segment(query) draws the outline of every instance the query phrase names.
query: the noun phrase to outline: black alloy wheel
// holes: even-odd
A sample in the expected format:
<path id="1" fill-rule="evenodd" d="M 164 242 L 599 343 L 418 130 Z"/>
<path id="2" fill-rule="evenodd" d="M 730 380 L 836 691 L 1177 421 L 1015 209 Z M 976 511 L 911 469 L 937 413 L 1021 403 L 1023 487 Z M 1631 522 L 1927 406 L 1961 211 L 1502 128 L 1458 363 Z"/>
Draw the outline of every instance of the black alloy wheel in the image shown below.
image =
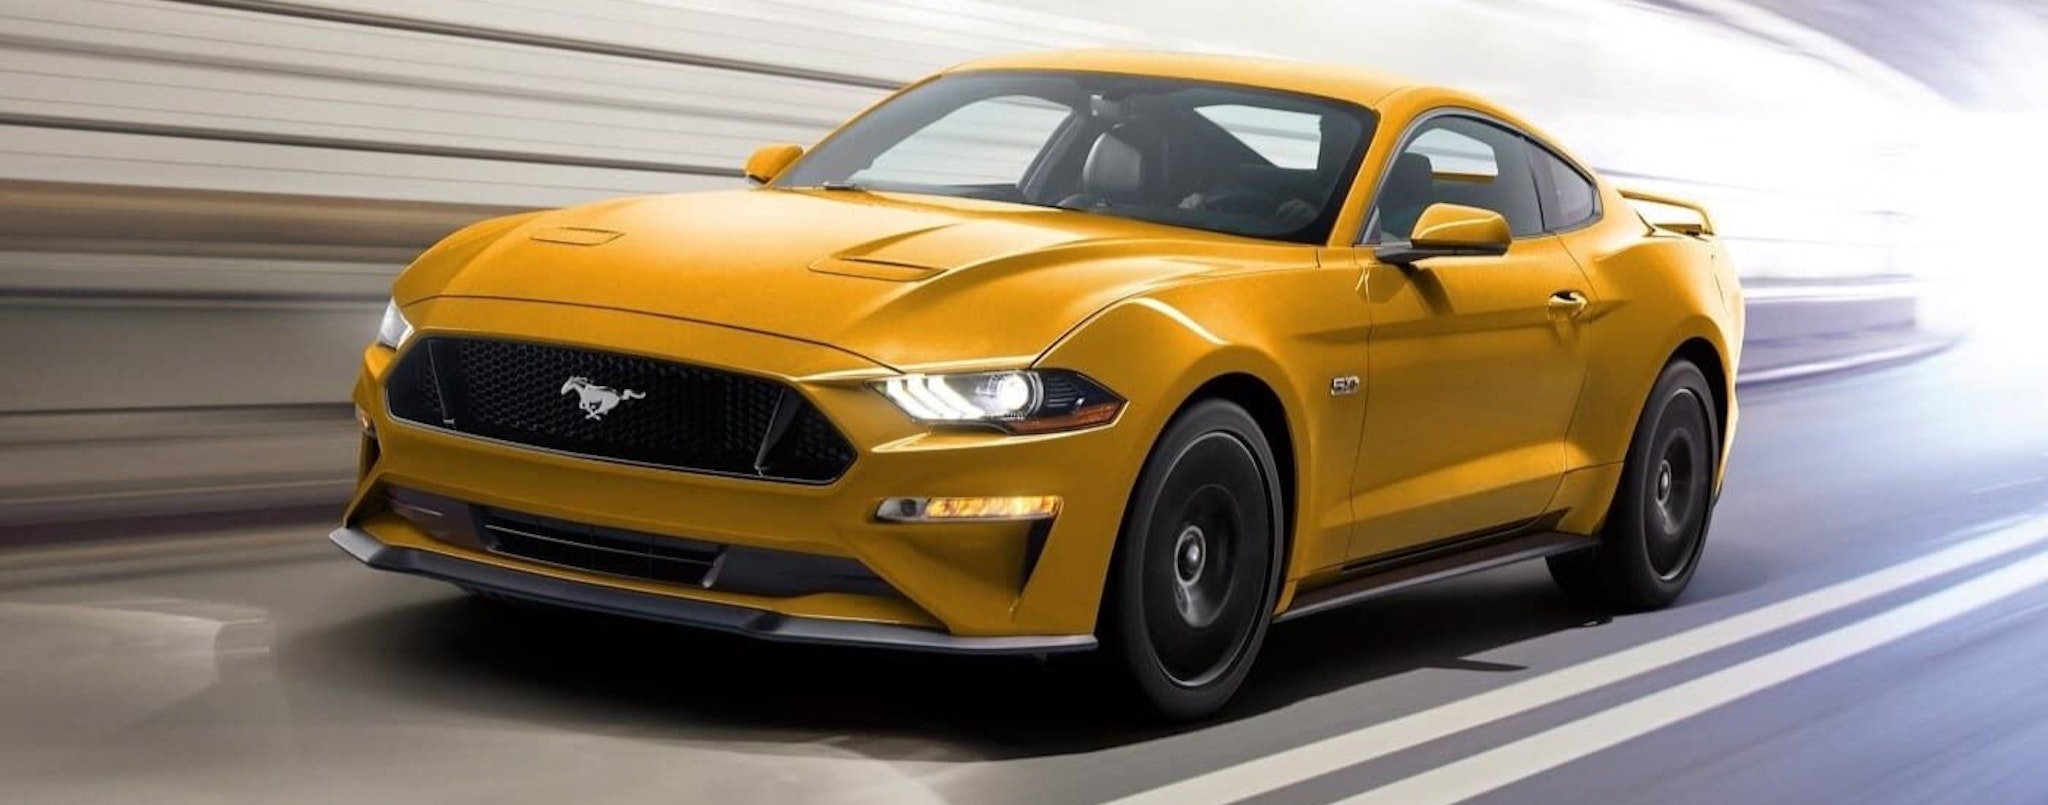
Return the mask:
<path id="1" fill-rule="evenodd" d="M 1223 400 L 1199 401 L 1178 416 L 1160 437 L 1139 478 L 1119 539 L 1103 620 L 1110 654 L 1153 712 L 1176 720 L 1197 718 L 1216 712 L 1241 685 L 1264 638 L 1280 585 L 1283 513 L 1278 470 L 1270 445 L 1256 421 L 1241 407 Z"/>
<path id="2" fill-rule="evenodd" d="M 1637 424 L 1618 487 L 1596 548 L 1550 558 L 1552 578 L 1570 595 L 1586 602 L 1632 609 L 1650 609 L 1668 606 L 1685 589 L 1697 569 L 1709 528 L 1720 449 L 1720 429 L 1710 388 L 1703 372 L 1683 358 L 1665 367 Z"/>

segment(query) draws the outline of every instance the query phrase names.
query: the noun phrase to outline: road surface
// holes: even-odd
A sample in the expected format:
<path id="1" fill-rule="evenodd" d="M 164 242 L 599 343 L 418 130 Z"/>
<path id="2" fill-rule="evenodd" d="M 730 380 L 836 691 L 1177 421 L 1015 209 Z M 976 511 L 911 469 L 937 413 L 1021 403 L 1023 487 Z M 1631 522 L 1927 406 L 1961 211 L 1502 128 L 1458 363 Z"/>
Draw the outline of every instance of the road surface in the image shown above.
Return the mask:
<path id="1" fill-rule="evenodd" d="M 1568 606 L 1536 565 L 1495 571 L 1277 627 L 1239 701 L 1220 719 L 1168 730 L 1106 721 L 1078 675 L 1065 666 L 783 646 L 586 615 L 508 611 L 423 580 L 366 571 L 325 544 L 326 524 L 226 532 L 197 541 L 0 554 L 0 775 L 9 803 L 412 801 L 1046 803 L 1105 802 L 1338 802 L 1859 803 L 2048 801 L 2048 683 L 2048 518 L 2048 351 L 2024 328 L 1985 332 L 1935 359 L 1858 375 L 1746 390 L 1740 442 L 1703 566 L 1690 592 L 1670 611 L 1612 617 Z"/>

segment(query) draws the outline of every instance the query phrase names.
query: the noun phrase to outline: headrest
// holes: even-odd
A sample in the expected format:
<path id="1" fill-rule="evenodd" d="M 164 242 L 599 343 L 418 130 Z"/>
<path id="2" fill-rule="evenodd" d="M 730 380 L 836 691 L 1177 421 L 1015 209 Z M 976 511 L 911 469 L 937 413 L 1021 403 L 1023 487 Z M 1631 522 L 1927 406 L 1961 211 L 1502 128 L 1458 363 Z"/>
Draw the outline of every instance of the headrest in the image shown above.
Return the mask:
<path id="1" fill-rule="evenodd" d="M 1427 156 L 1417 153 L 1405 153 L 1398 156 L 1391 166 L 1377 203 L 1379 225 L 1384 237 L 1403 239 L 1407 238 L 1427 205 L 1438 198 L 1433 164 Z"/>
<path id="2" fill-rule="evenodd" d="M 1382 192 L 1382 198 L 1401 204 L 1413 204 L 1427 201 L 1433 193 L 1435 179 L 1432 161 L 1425 155 L 1417 153 L 1404 153 L 1398 156 L 1391 167 L 1387 181 Z"/>
<path id="3" fill-rule="evenodd" d="M 1147 154 L 1147 147 L 1155 144 L 1146 141 L 1139 130 L 1125 123 L 1101 135 L 1092 147 L 1083 166 L 1082 179 L 1082 193 L 1110 200 L 1131 200 L 1143 197 L 1147 190 L 1147 159 L 1159 157 L 1157 153 Z"/>
<path id="4" fill-rule="evenodd" d="M 1333 182 L 1346 167 L 1349 160 L 1349 153 L 1356 140 L 1356 136 L 1340 136 L 1337 118 L 1326 115 L 1319 119 L 1318 131 L 1319 135 L 1317 173 L 1325 182 Z"/>

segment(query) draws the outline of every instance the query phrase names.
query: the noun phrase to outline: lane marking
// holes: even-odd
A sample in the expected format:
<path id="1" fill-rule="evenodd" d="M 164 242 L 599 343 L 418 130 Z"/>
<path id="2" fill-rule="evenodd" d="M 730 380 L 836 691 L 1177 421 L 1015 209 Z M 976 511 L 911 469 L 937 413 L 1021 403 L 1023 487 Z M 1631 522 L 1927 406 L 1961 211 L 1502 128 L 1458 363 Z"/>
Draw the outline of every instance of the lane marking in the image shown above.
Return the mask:
<path id="1" fill-rule="evenodd" d="M 1751 385 L 1772 383 L 1908 360 L 1947 350 L 1956 343 L 1951 339 L 1940 338 L 1914 344 L 1875 352 L 1864 353 L 1833 359 L 1821 360 L 1740 373 L 1737 379 L 1738 389 Z"/>
<path id="2" fill-rule="evenodd" d="M 16 497 L 0 499 L 0 503 L 11 507 L 24 506 L 144 499 L 154 496 L 194 495 L 295 490 L 328 487 L 353 487 L 355 479 L 348 477 L 327 478 L 285 481 L 167 487 L 35 497 Z"/>
<path id="3" fill-rule="evenodd" d="M 1425 805 L 1460 802 L 1501 788 L 1743 698 L 1776 685 L 1932 628 L 2048 582 L 2048 553 L 2043 553 L 1838 629 L 1616 707 L 1342 800 L 1343 805 Z"/>
<path id="4" fill-rule="evenodd" d="M 2048 482 L 2048 476 L 2039 476 L 1985 485 L 1972 489 L 1966 494 L 1975 495 L 1986 494 L 1999 491 Z"/>
<path id="5" fill-rule="evenodd" d="M 319 538 L 328 527 L 294 530 L 286 525 L 249 534 L 112 539 L 97 544 L 81 545 L 60 543 L 13 548 L 0 544 L 0 572 L 122 561 L 193 557 L 229 551 L 304 547 L 315 546 L 325 551 L 333 550 L 326 540 Z"/>
<path id="6" fill-rule="evenodd" d="M 2002 555 L 2048 543 L 2048 516 L 2038 516 L 1914 559 L 1695 628 L 1470 697 L 1175 782 L 1113 801 L 1113 805 L 1195 805 L 1232 803 L 1527 712 L 1859 604 L 1863 602 Z"/>
<path id="7" fill-rule="evenodd" d="M 1746 302 L 1757 303 L 1858 301 L 1920 297 L 1925 293 L 1924 283 L 1910 282 L 1842 286 L 1824 285 L 1784 286 L 1768 286 L 1744 289 L 1743 295 Z"/>

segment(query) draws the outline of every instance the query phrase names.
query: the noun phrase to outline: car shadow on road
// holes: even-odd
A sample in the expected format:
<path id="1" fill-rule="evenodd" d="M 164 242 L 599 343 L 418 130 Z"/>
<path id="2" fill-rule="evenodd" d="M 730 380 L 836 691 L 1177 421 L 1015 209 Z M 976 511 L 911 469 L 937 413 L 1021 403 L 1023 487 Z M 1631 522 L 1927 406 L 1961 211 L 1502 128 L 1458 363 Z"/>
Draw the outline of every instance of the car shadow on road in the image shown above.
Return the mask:
<path id="1" fill-rule="evenodd" d="M 523 721 L 546 728 L 632 734 L 684 742 L 766 742 L 797 751 L 811 742 L 883 759 L 978 761 L 1090 752 L 1258 716 L 1318 696 L 1424 668 L 1499 675 L 1524 669 L 1473 658 L 1494 649 L 1558 632 L 1602 625 L 1606 617 L 1569 603 L 1550 586 L 1538 563 L 1396 595 L 1275 627 L 1252 677 L 1226 712 L 1199 724 L 1168 726 L 1146 723 L 1096 684 L 1086 659 L 968 658 L 777 644 L 665 625 L 541 608 L 516 608 L 454 595 L 392 608 L 298 636 L 278 649 L 289 674 L 304 683 L 417 702 L 424 712 L 448 711 Z"/>

